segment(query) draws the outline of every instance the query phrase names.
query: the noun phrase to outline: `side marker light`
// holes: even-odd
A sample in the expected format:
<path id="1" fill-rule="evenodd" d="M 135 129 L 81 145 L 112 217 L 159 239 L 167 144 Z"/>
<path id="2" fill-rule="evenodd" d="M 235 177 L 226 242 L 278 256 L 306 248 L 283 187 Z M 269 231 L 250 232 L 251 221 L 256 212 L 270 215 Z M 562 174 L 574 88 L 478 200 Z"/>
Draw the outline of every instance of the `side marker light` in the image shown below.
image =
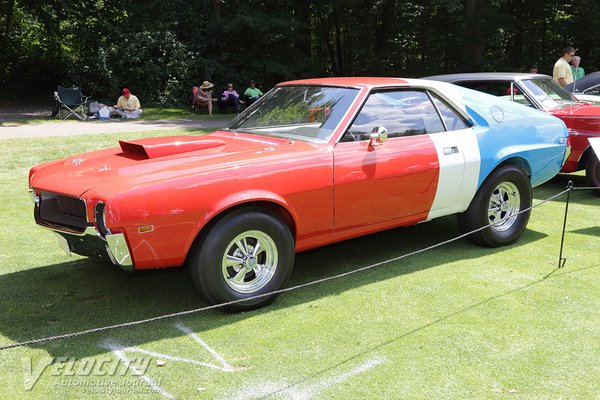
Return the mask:
<path id="1" fill-rule="evenodd" d="M 148 225 L 144 226 L 138 227 L 138 234 L 149 233 L 154 231 L 154 225 Z"/>

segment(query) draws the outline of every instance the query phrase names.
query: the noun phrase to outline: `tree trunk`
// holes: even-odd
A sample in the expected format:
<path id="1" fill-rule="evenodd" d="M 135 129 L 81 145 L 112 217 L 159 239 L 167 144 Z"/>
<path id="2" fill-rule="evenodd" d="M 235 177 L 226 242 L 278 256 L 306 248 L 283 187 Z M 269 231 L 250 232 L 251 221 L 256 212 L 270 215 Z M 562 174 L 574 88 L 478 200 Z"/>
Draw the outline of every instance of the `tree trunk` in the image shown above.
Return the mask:
<path id="1" fill-rule="evenodd" d="M 345 75 L 345 65 L 344 61 L 342 44 L 341 37 L 341 28 L 339 23 L 338 21 L 336 28 L 335 36 L 336 44 L 336 52 L 338 61 L 338 65 L 337 76 L 341 76 Z"/>
<path id="2" fill-rule="evenodd" d="M 307 0 L 295 0 L 293 7 L 294 15 L 299 25 L 298 32 L 295 41 L 295 46 L 308 61 L 312 58 L 311 45 L 311 18 L 310 20 L 311 12 L 311 1 Z"/>
<path id="3" fill-rule="evenodd" d="M 220 21 L 221 17 L 221 0 L 212 0 L 213 10 L 215 14 L 215 17 L 217 21 Z"/>
<path id="4" fill-rule="evenodd" d="M 390 53 L 388 47 L 389 39 L 393 29 L 394 11 L 396 7 L 396 0 L 385 0 L 381 3 L 379 12 L 376 15 L 377 21 L 374 21 L 375 25 L 374 40 L 375 60 L 376 64 L 374 68 L 378 75 L 384 74 L 389 72 L 390 68 L 389 64 L 390 60 Z"/>
<path id="5" fill-rule="evenodd" d="M 476 71 L 481 69 L 482 65 L 484 49 L 484 33 L 483 29 L 484 23 L 484 17 L 487 10 L 488 0 L 465 0 L 465 16 L 463 36 L 460 66 L 463 71 L 468 72 Z"/>
<path id="6" fill-rule="evenodd" d="M 5 37 L 8 35 L 12 28 L 13 19 L 16 0 L 5 0 L 0 2 L 0 9 L 5 10 L 4 25 L 2 31 L 0 31 L 0 42 L 3 42 Z"/>

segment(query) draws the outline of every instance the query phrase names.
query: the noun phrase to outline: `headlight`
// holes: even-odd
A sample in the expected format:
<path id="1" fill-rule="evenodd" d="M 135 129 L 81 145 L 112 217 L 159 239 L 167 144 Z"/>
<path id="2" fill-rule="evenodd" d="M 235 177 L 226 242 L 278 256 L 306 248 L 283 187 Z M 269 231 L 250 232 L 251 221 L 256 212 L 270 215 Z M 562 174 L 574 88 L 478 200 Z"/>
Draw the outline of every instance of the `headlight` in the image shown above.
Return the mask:
<path id="1" fill-rule="evenodd" d="M 105 204 L 102 202 L 98 202 L 95 207 L 94 211 L 97 228 L 100 234 L 104 237 L 111 234 L 110 230 L 106 227 L 105 208 Z"/>

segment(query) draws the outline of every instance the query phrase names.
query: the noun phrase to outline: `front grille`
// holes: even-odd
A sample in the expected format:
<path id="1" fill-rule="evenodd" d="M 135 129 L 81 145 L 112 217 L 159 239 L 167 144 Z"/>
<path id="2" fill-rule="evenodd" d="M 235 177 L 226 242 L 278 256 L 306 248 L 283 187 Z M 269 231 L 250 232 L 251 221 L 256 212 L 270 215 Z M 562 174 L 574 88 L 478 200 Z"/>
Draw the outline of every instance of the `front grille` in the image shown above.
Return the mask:
<path id="1" fill-rule="evenodd" d="M 49 223 L 53 225 L 60 226 L 83 231 L 88 225 L 87 219 L 86 204 L 82 199 L 46 192 L 41 192 L 39 208 L 36 211 L 36 221 Z"/>
<path id="2" fill-rule="evenodd" d="M 80 199 L 63 196 L 57 196 L 58 207 L 62 214 L 85 219 L 86 215 L 86 206 L 84 202 Z"/>

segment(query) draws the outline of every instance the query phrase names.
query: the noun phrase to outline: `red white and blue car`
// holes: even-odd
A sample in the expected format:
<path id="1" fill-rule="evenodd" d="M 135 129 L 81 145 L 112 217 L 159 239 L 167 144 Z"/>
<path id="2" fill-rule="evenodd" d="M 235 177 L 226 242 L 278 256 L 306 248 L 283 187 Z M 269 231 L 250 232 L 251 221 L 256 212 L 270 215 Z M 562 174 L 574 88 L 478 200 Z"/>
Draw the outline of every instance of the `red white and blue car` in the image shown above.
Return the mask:
<path id="1" fill-rule="evenodd" d="M 276 295 L 254 297 L 284 287 L 291 274 L 296 252 L 396 227 L 411 225 L 455 213 L 464 233 L 488 224 L 492 226 L 469 236 L 473 242 L 490 247 L 512 244 L 523 233 L 529 218 L 532 198 L 532 189 L 557 175 L 568 153 L 566 125 L 559 119 L 524 106 L 442 82 L 392 78 L 327 78 L 282 82 L 236 118 L 227 128 L 202 136 L 163 137 L 121 141 L 117 147 L 82 154 L 32 167 L 28 181 L 35 200 L 34 218 L 39 225 L 56 233 L 66 252 L 105 258 L 124 268 L 137 270 L 187 265 L 196 288 L 207 303 L 218 304 L 229 301 L 251 299 L 228 307 L 231 311 L 259 307 L 272 301 Z"/>

